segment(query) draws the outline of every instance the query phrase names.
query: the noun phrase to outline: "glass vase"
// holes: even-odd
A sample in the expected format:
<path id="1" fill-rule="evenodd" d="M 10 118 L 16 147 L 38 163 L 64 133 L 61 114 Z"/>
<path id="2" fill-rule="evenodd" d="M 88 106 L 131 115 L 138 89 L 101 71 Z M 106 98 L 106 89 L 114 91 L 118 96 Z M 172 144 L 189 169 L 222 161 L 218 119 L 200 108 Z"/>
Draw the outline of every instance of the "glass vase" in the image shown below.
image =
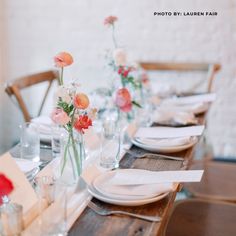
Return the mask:
<path id="1" fill-rule="evenodd" d="M 76 131 L 72 130 L 73 131 L 69 132 L 61 137 L 61 150 L 60 171 L 60 179 L 65 183 L 70 184 L 74 184 L 78 183 L 79 178 L 82 172 L 82 168 L 83 162 L 85 158 L 85 153 L 83 135 L 80 133 Z"/>

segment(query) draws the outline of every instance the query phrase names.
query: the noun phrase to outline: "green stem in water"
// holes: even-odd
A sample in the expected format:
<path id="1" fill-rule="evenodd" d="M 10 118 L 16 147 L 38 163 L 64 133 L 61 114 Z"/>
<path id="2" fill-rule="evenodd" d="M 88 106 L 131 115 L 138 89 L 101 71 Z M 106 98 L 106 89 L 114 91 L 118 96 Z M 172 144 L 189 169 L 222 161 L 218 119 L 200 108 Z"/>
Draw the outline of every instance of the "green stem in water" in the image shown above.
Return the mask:
<path id="1" fill-rule="evenodd" d="M 76 144 L 74 139 L 73 130 L 71 134 L 72 140 L 72 146 L 74 153 L 75 160 L 77 169 L 78 176 L 80 176 L 81 172 L 81 157 L 80 157 L 76 148 Z"/>
<path id="2" fill-rule="evenodd" d="M 69 147 L 70 140 L 71 136 L 69 135 L 67 143 L 64 151 L 63 160 L 63 164 L 61 170 L 61 176 L 63 174 L 66 163 L 67 157 L 67 151 Z"/>
<path id="3" fill-rule="evenodd" d="M 64 67 L 61 67 L 61 72 L 59 81 L 59 85 L 63 85 L 64 84 L 63 77 Z"/>

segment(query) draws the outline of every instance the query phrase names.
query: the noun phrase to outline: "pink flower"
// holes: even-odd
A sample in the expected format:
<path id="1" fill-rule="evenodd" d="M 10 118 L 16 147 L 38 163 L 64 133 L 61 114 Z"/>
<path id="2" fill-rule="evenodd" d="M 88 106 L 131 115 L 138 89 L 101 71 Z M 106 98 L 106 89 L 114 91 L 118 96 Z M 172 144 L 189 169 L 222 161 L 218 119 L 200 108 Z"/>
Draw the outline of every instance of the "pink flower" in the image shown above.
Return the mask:
<path id="1" fill-rule="evenodd" d="M 88 129 L 90 125 L 91 127 L 92 125 L 92 120 L 86 115 L 81 115 L 75 120 L 74 124 L 74 128 L 79 132 L 84 133 L 84 129 Z"/>
<path id="2" fill-rule="evenodd" d="M 125 66 L 127 63 L 127 55 L 125 51 L 123 49 L 119 48 L 117 50 L 116 48 L 113 52 L 113 58 L 116 65 L 117 66 Z"/>
<path id="3" fill-rule="evenodd" d="M 59 108 L 55 108 L 52 113 L 51 115 L 51 119 L 52 119 L 54 123 L 61 125 L 65 125 L 69 123 L 70 122 L 70 118 L 65 111 Z"/>
<path id="4" fill-rule="evenodd" d="M 129 112 L 131 110 L 132 106 L 131 96 L 128 90 L 129 89 L 123 88 L 122 88 L 118 90 L 116 94 L 115 102 L 118 107 L 123 111 L 125 112 Z"/>
<path id="5" fill-rule="evenodd" d="M 60 53 L 54 57 L 55 66 L 60 68 L 63 67 L 71 65 L 73 62 L 73 58 L 69 53 L 65 52 L 62 52 Z"/>
<path id="6" fill-rule="evenodd" d="M 86 109 L 89 105 L 89 99 L 86 94 L 82 93 L 79 93 L 75 95 L 74 100 L 74 106 L 78 109 Z"/>
<path id="7" fill-rule="evenodd" d="M 113 15 L 106 17 L 104 21 L 104 25 L 108 25 L 109 26 L 114 24 L 118 19 L 116 16 L 111 16 Z"/>

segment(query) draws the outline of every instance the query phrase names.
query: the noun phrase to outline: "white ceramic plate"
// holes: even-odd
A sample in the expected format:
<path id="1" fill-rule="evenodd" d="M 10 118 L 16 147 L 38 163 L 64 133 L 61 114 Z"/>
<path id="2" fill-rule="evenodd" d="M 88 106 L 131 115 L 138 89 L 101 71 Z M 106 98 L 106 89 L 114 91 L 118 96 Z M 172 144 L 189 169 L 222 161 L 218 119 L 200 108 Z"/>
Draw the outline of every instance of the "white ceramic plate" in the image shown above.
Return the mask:
<path id="1" fill-rule="evenodd" d="M 197 137 L 192 137 L 191 141 L 187 144 L 175 146 L 164 147 L 162 146 L 150 145 L 142 143 L 135 139 L 132 139 L 132 143 L 138 147 L 139 147 L 146 150 L 154 152 L 163 153 L 172 153 L 179 152 L 183 150 L 187 149 L 191 147 L 195 144 L 197 143 Z"/>
<path id="2" fill-rule="evenodd" d="M 88 188 L 89 193 L 94 197 L 104 202 L 117 205 L 124 206 L 137 206 L 144 205 L 146 204 L 155 202 L 162 199 L 168 195 L 169 194 L 168 192 L 157 196 L 152 198 L 145 199 L 133 200 L 124 200 L 112 198 L 110 198 L 97 191 L 93 186 L 94 185 L 90 185 Z"/>
<path id="3" fill-rule="evenodd" d="M 132 192 L 128 191 L 122 194 L 112 193 L 108 192 L 110 193 L 104 192 L 107 190 L 103 190 L 101 186 L 115 174 L 115 171 L 111 171 L 103 174 L 94 179 L 94 180 L 92 183 L 94 189 L 102 195 L 109 198 L 113 198 L 121 200 L 140 200 L 149 199 L 157 196 L 158 195 L 153 193 L 149 195 L 148 195 L 143 192 L 139 194 L 131 195 L 131 193 Z"/>

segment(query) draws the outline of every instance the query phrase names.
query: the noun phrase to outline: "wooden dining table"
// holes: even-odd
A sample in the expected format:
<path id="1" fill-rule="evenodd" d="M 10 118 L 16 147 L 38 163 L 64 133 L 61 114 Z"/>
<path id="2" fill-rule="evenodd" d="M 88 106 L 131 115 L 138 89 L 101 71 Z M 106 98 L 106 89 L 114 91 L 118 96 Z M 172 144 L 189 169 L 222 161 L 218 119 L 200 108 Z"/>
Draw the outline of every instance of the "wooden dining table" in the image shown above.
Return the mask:
<path id="1" fill-rule="evenodd" d="M 110 210 L 122 210 L 133 213 L 149 216 L 158 216 L 163 219 L 157 223 L 122 215 L 101 216 L 88 207 L 82 213 L 75 222 L 68 233 L 69 236 L 114 236 L 142 236 L 146 235 L 155 236 L 163 235 L 164 230 L 167 224 L 177 193 L 181 190 L 182 186 L 181 183 L 177 183 L 174 190 L 168 194 L 165 198 L 153 203 L 134 207 L 129 207 L 113 205 L 102 202 L 94 198 L 92 200 L 93 202 L 102 208 Z M 134 155 L 127 153 L 124 155 L 120 162 L 119 168 L 130 168 L 143 169 L 155 171 L 185 170 L 189 168 L 193 159 L 194 153 L 198 143 L 197 143 L 192 147 L 180 152 L 168 154 L 169 156 L 182 157 L 184 161 L 164 159 L 165 158 L 138 158 Z M 42 148 L 41 151 L 41 160 L 46 162 L 51 159 L 51 150 Z M 133 152 L 139 154 L 146 153 L 148 152 L 133 145 L 130 149 Z M 19 147 L 15 146 L 10 152 L 14 157 L 19 156 Z M 198 116 L 199 124 L 203 124 L 205 121 L 205 115 Z"/>
<path id="2" fill-rule="evenodd" d="M 92 201 L 100 207 L 110 210 L 123 210 L 128 212 L 151 216 L 158 216 L 163 219 L 159 222 L 151 222 L 127 216 L 121 215 L 101 216 L 88 207 L 84 211 L 78 218 L 70 230 L 68 236 L 108 236 L 112 235 L 117 236 L 145 236 L 143 235 L 156 236 L 162 235 L 167 224 L 169 216 L 170 216 L 177 193 L 181 190 L 182 186 L 181 183 L 177 183 L 176 188 L 163 199 L 153 203 L 141 206 L 131 207 L 118 206 L 105 203 L 93 198 Z M 169 160 L 158 158 L 137 158 L 133 155 L 126 153 L 120 162 L 120 168 L 133 168 L 144 169 L 154 171 L 183 170 L 188 169 L 191 164 L 197 143 L 194 146 L 178 153 L 167 154 L 172 156 L 183 157 L 184 161 Z M 131 149 L 133 152 L 142 153 L 146 151 L 132 145 Z M 201 124 L 204 124 L 204 114 L 203 116 L 198 117 Z"/>

